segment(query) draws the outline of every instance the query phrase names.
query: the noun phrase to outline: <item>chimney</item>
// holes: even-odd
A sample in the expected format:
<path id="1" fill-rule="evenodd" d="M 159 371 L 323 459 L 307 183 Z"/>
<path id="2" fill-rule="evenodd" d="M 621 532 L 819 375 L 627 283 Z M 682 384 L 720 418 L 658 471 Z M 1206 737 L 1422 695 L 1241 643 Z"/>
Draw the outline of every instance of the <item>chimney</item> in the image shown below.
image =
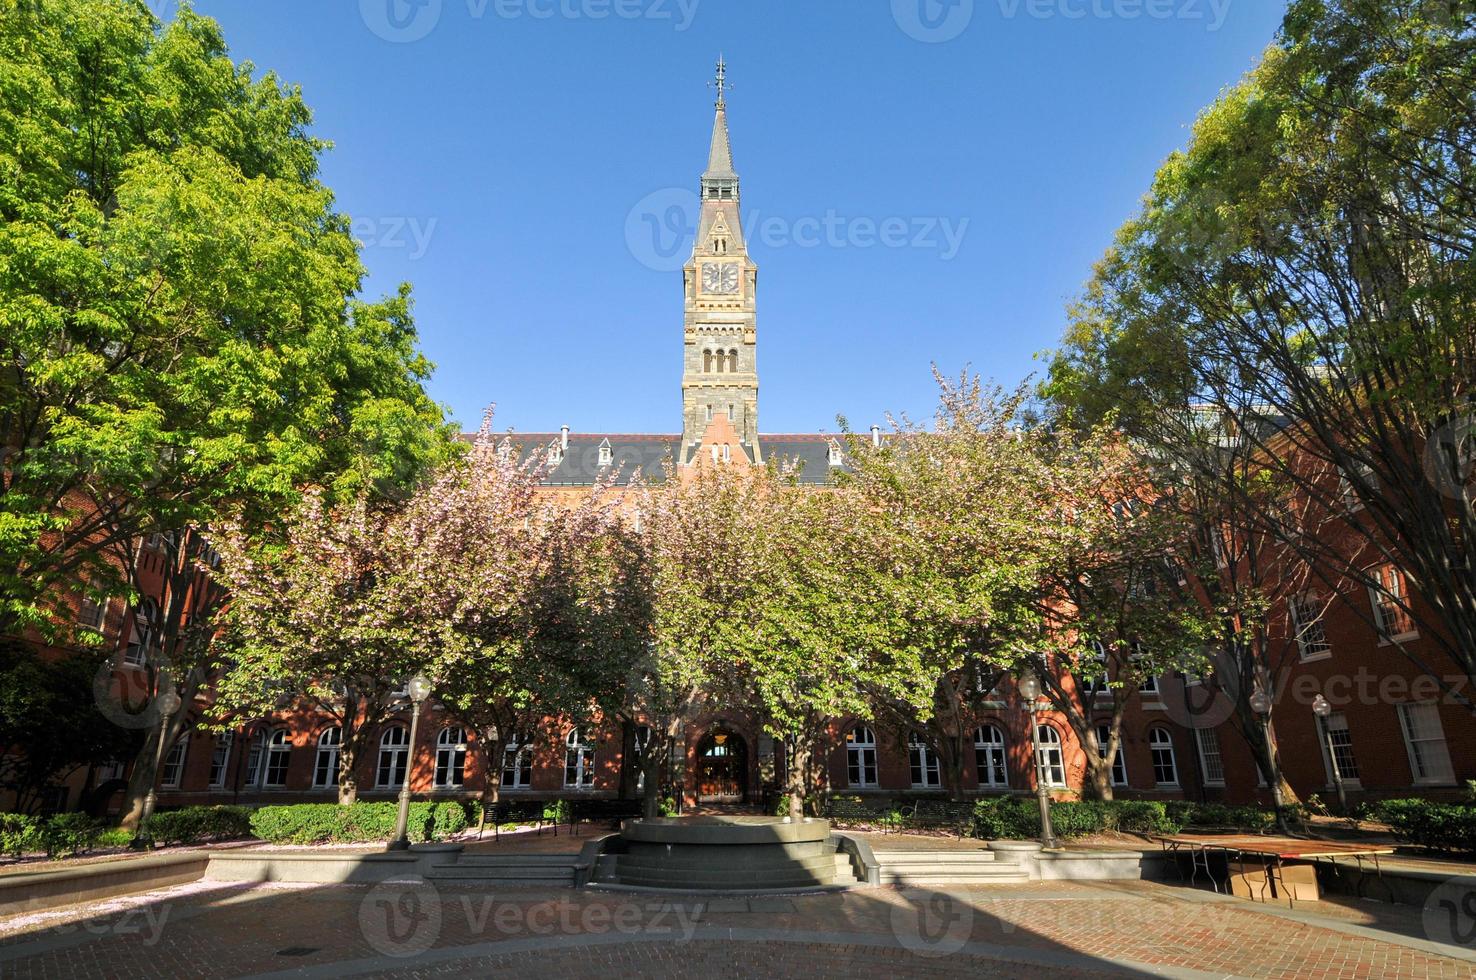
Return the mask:
<path id="1" fill-rule="evenodd" d="M 880 447 L 880 427 L 874 423 L 870 428 L 872 445 L 875 447 Z"/>
<path id="2" fill-rule="evenodd" d="M 567 424 L 562 426 L 561 427 L 561 449 L 567 450 L 569 440 L 570 428 Z"/>

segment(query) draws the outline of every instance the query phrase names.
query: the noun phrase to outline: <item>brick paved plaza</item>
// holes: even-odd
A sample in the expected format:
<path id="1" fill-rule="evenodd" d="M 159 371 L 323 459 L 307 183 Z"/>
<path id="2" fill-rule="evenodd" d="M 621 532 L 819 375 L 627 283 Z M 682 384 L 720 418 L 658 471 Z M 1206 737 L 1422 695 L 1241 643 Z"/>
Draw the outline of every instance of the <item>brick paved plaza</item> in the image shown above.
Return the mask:
<path id="1" fill-rule="evenodd" d="M 1420 910 L 1367 902 L 1310 904 L 1295 911 L 1151 883 L 1040 883 L 1007 887 L 915 890 L 861 889 L 840 893 L 756 897 L 684 896 L 560 889 L 486 889 L 414 882 L 370 886 L 234 885 L 204 881 L 129 898 L 0 921 L 0 974 L 5 977 L 492 976 L 834 977 L 1173 976 L 1196 977 L 1476 977 L 1476 940 L 1463 946 L 1432 943 Z"/>

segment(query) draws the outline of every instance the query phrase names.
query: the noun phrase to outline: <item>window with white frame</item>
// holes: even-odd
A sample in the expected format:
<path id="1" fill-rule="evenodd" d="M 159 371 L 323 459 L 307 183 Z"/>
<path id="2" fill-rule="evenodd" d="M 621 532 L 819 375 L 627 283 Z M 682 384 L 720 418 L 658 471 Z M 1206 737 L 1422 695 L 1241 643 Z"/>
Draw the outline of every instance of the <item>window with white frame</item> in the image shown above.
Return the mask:
<path id="1" fill-rule="evenodd" d="M 1319 607 L 1319 600 L 1314 592 L 1290 596 L 1287 601 L 1289 620 L 1298 647 L 1301 660 L 1308 661 L 1326 658 L 1331 655 L 1331 647 L 1328 641 Z"/>
<path id="2" fill-rule="evenodd" d="M 1194 730 L 1202 777 L 1205 786 L 1225 786 L 1225 775 L 1217 732 L 1214 728 L 1196 728 Z"/>
<path id="3" fill-rule="evenodd" d="M 502 769 L 501 784 L 506 789 L 527 789 L 531 783 L 531 747 L 515 737 L 505 745 Z"/>
<path id="4" fill-rule="evenodd" d="M 1412 703 L 1398 705 L 1400 718 L 1410 762 L 1414 783 L 1418 785 L 1451 785 L 1455 783 L 1455 777 L 1437 706 L 1433 703 Z"/>
<path id="5" fill-rule="evenodd" d="M 160 785 L 166 788 L 175 788 L 179 787 L 182 777 L 188 746 L 189 735 L 187 731 L 175 741 L 166 755 L 162 766 L 160 778 Z"/>
<path id="6" fill-rule="evenodd" d="M 1156 786 L 1171 787 L 1180 785 L 1173 741 L 1167 729 L 1157 726 L 1149 730 L 1148 739 Z"/>
<path id="7" fill-rule="evenodd" d="M 841 448 L 838 443 L 831 441 L 828 447 L 828 464 L 832 467 L 840 467 L 843 463 L 843 457 Z"/>
<path id="8" fill-rule="evenodd" d="M 334 726 L 321 731 L 318 739 L 314 765 L 313 786 L 319 788 L 333 787 L 339 785 L 339 777 L 342 731 L 340 727 Z"/>
<path id="9" fill-rule="evenodd" d="M 604 443 L 599 447 L 598 458 L 598 465 L 601 467 L 609 466 L 613 461 L 613 449 L 608 443 Z"/>
<path id="10" fill-rule="evenodd" d="M 216 738 L 213 746 L 209 772 L 208 785 L 212 788 L 220 788 L 225 787 L 228 773 L 230 754 L 233 743 L 233 733 L 225 732 Z"/>
<path id="11" fill-rule="evenodd" d="M 979 786 L 989 788 L 1008 788 L 1004 734 L 1001 728 L 993 724 L 986 724 L 975 728 L 974 738 L 975 758 Z"/>
<path id="12" fill-rule="evenodd" d="M 1342 712 L 1335 712 L 1319 720 L 1320 739 L 1328 785 L 1335 784 L 1331 758 L 1335 757 L 1339 774 L 1345 783 L 1360 783 L 1360 774 L 1346 717 Z M 1329 751 L 1333 752 L 1333 757 L 1329 757 Z"/>
<path id="13" fill-rule="evenodd" d="M 132 620 L 130 637 L 124 653 L 124 664 L 131 666 L 144 666 L 148 661 L 149 652 L 155 643 L 155 626 L 157 605 L 151 597 L 144 597 L 134 609 Z"/>
<path id="14" fill-rule="evenodd" d="M 1124 786 L 1128 785 L 1123 747 L 1119 738 L 1119 743 L 1112 760 L 1111 771 L 1111 781 L 1114 786 Z M 1096 727 L 1096 735 L 1100 751 L 1104 752 L 1110 741 L 1110 725 L 1106 723 L 1099 723 Z"/>
<path id="15" fill-rule="evenodd" d="M 1063 789 L 1066 785 L 1064 759 L 1060 734 L 1053 725 L 1041 723 L 1037 725 L 1036 778 L 1043 778 L 1047 787 Z"/>
<path id="16" fill-rule="evenodd" d="M 89 594 L 83 594 L 79 600 L 77 620 L 79 625 L 90 629 L 101 630 L 106 619 L 107 600 L 98 598 Z"/>
<path id="17" fill-rule="evenodd" d="M 1139 685 L 1138 692 L 1141 696 L 1150 696 L 1156 699 L 1159 695 L 1158 675 L 1154 674 L 1143 677 Z M 1130 646 L 1130 661 L 1136 663 L 1149 654 L 1141 641 L 1133 640 Z"/>
<path id="18" fill-rule="evenodd" d="M 434 785 L 440 788 L 458 788 L 463 786 L 467 746 L 464 728 L 453 726 L 442 729 L 437 738 L 437 743 Z"/>
<path id="19" fill-rule="evenodd" d="M 1344 507 L 1349 513 L 1355 513 L 1363 509 L 1364 502 L 1354 482 L 1345 473 L 1339 477 L 1339 489 Z M 1369 492 L 1377 493 L 1379 489 L 1379 482 L 1371 466 L 1359 463 L 1354 466 L 1355 475 L 1366 485 Z"/>
<path id="20" fill-rule="evenodd" d="M 113 761 L 97 767 L 95 777 L 98 786 L 109 781 L 122 779 L 126 772 L 127 767 L 125 763 L 120 761 Z"/>
<path id="21" fill-rule="evenodd" d="M 582 729 L 576 728 L 570 731 L 566 738 L 565 776 L 564 786 L 574 788 L 588 788 L 593 786 L 595 771 L 594 748 L 585 741 Z"/>
<path id="22" fill-rule="evenodd" d="M 382 733 L 378 758 L 376 776 L 376 785 L 381 788 L 397 788 L 403 785 L 406 779 L 409 754 L 409 737 L 407 729 L 402 726 L 392 726 Z"/>
<path id="23" fill-rule="evenodd" d="M 263 772 L 262 785 L 270 787 L 286 786 L 290 760 L 291 744 L 289 731 L 285 729 L 277 729 L 265 740 L 265 755 L 262 761 Z"/>
<path id="24" fill-rule="evenodd" d="M 1092 699 L 1111 699 L 1107 666 L 1108 656 L 1105 645 L 1099 640 L 1093 639 L 1088 643 L 1088 651 L 1081 666 L 1083 674 L 1079 681 L 1084 690 Z"/>
<path id="25" fill-rule="evenodd" d="M 846 734 L 847 747 L 848 786 L 855 788 L 875 788 L 878 784 L 877 753 L 877 744 L 873 730 L 866 725 L 857 725 Z"/>
<path id="26" fill-rule="evenodd" d="M 917 731 L 908 734 L 909 763 L 912 787 L 921 788 L 934 788 L 941 785 L 940 765 L 937 755 Z"/>
<path id="27" fill-rule="evenodd" d="M 1381 639 L 1386 642 L 1413 637 L 1416 631 L 1405 606 L 1406 591 L 1403 573 L 1393 564 L 1386 564 L 1369 569 L 1369 575 L 1373 583 L 1368 588 L 1375 626 Z"/>
<path id="28" fill-rule="evenodd" d="M 262 774 L 261 762 L 264 755 L 267 736 L 265 732 L 259 732 L 252 737 L 248 755 L 245 774 L 245 783 L 247 787 L 259 787 Z"/>

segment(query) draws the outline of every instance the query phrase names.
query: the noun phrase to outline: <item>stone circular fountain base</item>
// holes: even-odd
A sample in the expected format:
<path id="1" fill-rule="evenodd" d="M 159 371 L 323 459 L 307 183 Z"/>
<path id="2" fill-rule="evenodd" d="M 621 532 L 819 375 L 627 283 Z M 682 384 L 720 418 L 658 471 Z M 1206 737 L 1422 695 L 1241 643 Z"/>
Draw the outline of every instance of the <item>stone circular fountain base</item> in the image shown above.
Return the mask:
<path id="1" fill-rule="evenodd" d="M 607 843 L 602 878 L 619 884 L 685 890 L 768 890 L 829 886 L 836 882 L 838 861 L 836 841 L 831 837 L 829 821 L 811 818 L 796 822 L 776 817 L 692 817 L 630 820 L 624 823 L 621 834 Z"/>

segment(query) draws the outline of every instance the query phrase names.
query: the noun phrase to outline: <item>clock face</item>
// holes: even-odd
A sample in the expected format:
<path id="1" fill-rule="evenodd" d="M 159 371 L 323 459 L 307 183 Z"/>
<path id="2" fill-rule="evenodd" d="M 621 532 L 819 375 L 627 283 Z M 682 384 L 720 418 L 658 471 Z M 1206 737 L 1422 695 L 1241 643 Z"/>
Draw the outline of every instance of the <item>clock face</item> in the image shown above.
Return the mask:
<path id="1" fill-rule="evenodd" d="M 709 263 L 704 266 L 703 273 L 703 290 L 708 293 L 723 294 L 732 294 L 738 292 L 740 276 L 740 270 L 737 263 Z"/>

